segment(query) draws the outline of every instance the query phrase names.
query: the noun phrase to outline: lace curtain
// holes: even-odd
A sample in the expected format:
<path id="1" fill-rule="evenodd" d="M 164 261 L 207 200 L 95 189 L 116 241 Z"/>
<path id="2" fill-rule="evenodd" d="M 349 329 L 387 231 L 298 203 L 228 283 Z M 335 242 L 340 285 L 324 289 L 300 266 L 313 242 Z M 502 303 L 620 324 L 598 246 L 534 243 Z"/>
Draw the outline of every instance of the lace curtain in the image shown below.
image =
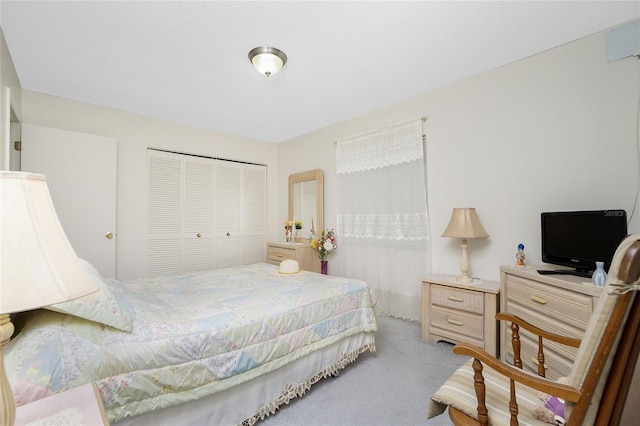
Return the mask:
<path id="1" fill-rule="evenodd" d="M 421 118 L 383 130 L 338 141 L 336 151 L 336 162 L 338 182 L 338 209 L 336 234 L 340 253 L 339 259 L 332 268 L 336 274 L 364 280 L 374 289 L 383 310 L 394 316 L 414 320 L 421 321 L 421 279 L 429 275 L 431 268 L 429 220 L 426 194 L 424 145 Z"/>

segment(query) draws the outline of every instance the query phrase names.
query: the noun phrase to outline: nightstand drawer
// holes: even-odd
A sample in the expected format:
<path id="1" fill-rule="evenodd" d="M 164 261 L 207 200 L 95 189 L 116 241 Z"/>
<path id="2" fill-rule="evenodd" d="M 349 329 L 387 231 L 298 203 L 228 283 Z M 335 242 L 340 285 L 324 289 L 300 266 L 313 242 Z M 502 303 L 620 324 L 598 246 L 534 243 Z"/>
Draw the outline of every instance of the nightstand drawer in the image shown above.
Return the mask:
<path id="1" fill-rule="evenodd" d="M 440 306 L 452 308 L 458 310 L 470 312 L 482 315 L 484 314 L 484 294 L 479 292 L 433 284 L 431 287 L 431 298 L 432 304 Z"/>
<path id="2" fill-rule="evenodd" d="M 268 249 L 268 260 L 271 261 L 281 262 L 282 261 L 288 259 L 296 260 L 296 249 L 285 249 L 278 247 L 273 247 L 269 246 Z"/>
<path id="3" fill-rule="evenodd" d="M 433 306 L 431 310 L 431 327 L 450 331 L 459 334 L 475 338 L 483 341 L 484 329 L 484 317 L 459 311 L 443 308 Z"/>

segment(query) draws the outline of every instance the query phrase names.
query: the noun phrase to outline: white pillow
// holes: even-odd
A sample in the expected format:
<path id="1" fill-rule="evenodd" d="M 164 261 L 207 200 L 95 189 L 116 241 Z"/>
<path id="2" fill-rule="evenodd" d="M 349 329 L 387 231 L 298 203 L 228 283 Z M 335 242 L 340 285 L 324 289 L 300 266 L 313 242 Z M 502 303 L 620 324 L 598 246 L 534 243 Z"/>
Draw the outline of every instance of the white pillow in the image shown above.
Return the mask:
<path id="1" fill-rule="evenodd" d="M 80 262 L 87 273 L 100 288 L 97 292 L 69 301 L 43 307 L 46 309 L 58 312 L 72 315 L 92 321 L 110 326 L 120 330 L 129 332 L 132 330 L 131 317 L 129 311 L 123 306 L 118 301 L 111 292 L 107 284 L 103 282 L 102 278 L 96 269 L 90 263 L 80 258 Z"/>

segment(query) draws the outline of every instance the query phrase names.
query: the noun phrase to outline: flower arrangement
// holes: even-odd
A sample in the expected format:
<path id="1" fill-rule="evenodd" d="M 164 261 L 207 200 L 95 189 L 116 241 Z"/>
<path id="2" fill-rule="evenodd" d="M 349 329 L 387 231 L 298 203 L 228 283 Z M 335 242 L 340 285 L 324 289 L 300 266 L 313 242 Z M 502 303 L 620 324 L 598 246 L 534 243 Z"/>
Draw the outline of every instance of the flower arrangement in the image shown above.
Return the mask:
<path id="1" fill-rule="evenodd" d="M 331 252 L 337 248 L 336 239 L 334 233 L 334 229 L 330 230 L 323 230 L 320 238 L 311 240 L 311 247 L 315 249 L 319 252 L 320 259 L 324 261 Z"/>
<path id="2" fill-rule="evenodd" d="M 293 231 L 294 221 L 286 219 L 284 222 L 285 235 L 286 239 L 287 242 L 291 242 L 293 239 Z"/>
<path id="3" fill-rule="evenodd" d="M 294 224 L 295 228 L 299 230 L 303 228 L 303 222 L 300 220 L 295 220 Z"/>

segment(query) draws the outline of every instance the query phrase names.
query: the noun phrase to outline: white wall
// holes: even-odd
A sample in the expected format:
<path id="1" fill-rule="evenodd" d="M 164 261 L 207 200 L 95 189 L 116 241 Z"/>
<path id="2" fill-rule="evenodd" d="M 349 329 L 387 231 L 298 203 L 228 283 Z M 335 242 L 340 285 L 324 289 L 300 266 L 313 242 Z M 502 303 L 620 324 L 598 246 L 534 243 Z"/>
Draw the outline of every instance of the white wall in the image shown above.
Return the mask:
<path id="1" fill-rule="evenodd" d="M 280 225 L 287 215 L 287 178 L 289 174 L 319 168 L 323 169 L 325 181 L 325 227 L 334 227 L 336 213 L 335 140 L 419 116 L 427 117 L 428 199 L 431 217 L 433 273 L 458 273 L 460 254 L 458 241 L 440 238 L 453 207 L 475 206 L 491 239 L 470 241 L 471 273 L 486 279 L 498 279 L 498 265 L 514 263 L 517 243 L 525 244 L 528 264 L 540 263 L 539 212 L 554 210 L 624 208 L 630 215 L 638 189 L 637 107 L 640 96 L 640 66 L 637 57 L 606 64 L 603 32 L 483 74 L 279 144 L 272 144 L 161 121 L 28 91 L 22 93 L 23 122 L 115 137 L 118 141 L 118 277 L 124 279 L 144 275 L 144 219 L 145 151 L 147 146 L 268 164 L 268 240 L 278 241 L 283 238 Z M 640 230 L 637 213 L 630 226 L 632 233 Z"/>
<path id="2" fill-rule="evenodd" d="M 23 89 L 22 107 L 23 122 L 38 125 L 114 137 L 118 140 L 117 203 L 117 276 L 120 280 L 145 276 L 146 224 L 146 151 L 148 147 L 267 165 L 267 194 L 276 194 L 276 178 L 277 152 L 274 144 L 177 124 L 34 92 Z M 267 202 L 267 222 L 275 223 L 276 200 L 270 197 Z"/>
<path id="3" fill-rule="evenodd" d="M 439 237 L 447 225 L 452 207 L 475 207 L 490 239 L 470 241 L 471 274 L 487 279 L 499 279 L 499 264 L 514 264 L 518 243 L 524 243 L 527 263 L 532 265 L 541 263 L 539 217 L 542 211 L 621 208 L 631 215 L 638 188 L 638 103 L 640 96 L 640 66 L 637 58 L 629 58 L 609 64 L 605 62 L 604 32 L 589 37 L 416 97 L 288 141 L 278 145 L 278 201 L 278 219 L 286 219 L 286 179 L 288 174 L 321 167 L 325 173 L 325 228 L 335 226 L 337 192 L 335 174 L 335 140 L 420 116 L 426 117 L 428 198 L 431 221 L 433 273 L 459 273 L 460 250 L 459 241 Z M 630 233 L 640 230 L 637 212 L 630 225 Z"/>

